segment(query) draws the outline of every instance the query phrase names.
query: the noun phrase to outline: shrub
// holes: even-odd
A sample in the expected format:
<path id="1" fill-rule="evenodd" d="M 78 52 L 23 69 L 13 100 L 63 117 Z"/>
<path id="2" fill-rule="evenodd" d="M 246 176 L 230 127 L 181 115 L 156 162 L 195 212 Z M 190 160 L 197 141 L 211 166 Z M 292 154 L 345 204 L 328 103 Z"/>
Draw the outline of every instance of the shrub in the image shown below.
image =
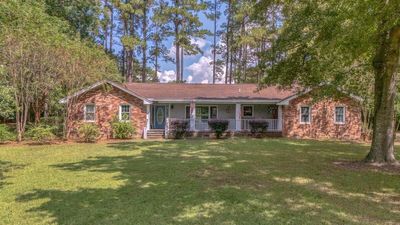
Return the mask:
<path id="1" fill-rule="evenodd" d="M 96 142 L 97 138 L 99 137 L 100 133 L 98 126 L 94 124 L 88 123 L 84 123 L 79 129 L 79 133 L 84 142 Z"/>
<path id="2" fill-rule="evenodd" d="M 189 126 L 189 121 L 185 120 L 173 120 L 175 121 L 171 121 L 170 125 L 170 129 L 174 138 L 176 139 L 180 139 L 186 136 L 188 136 Z"/>
<path id="3" fill-rule="evenodd" d="M 64 118 L 62 117 L 55 116 L 53 117 L 43 117 L 40 119 L 40 123 L 43 125 L 47 126 L 52 127 L 52 132 L 58 137 L 63 137 L 64 127 L 64 121 L 63 123 Z"/>
<path id="4" fill-rule="evenodd" d="M 269 124 L 267 121 L 263 120 L 250 120 L 249 123 L 251 129 L 251 133 L 254 133 L 252 134 L 259 132 L 263 133 L 267 131 Z"/>
<path id="5" fill-rule="evenodd" d="M 210 120 L 209 119 L 208 124 L 213 131 L 215 132 L 216 136 L 217 139 L 221 138 L 222 134 L 227 130 L 229 125 L 229 121 L 227 120 L 219 120 L 215 119 L 217 120 Z"/>
<path id="6" fill-rule="evenodd" d="M 13 134 L 6 125 L 2 124 L 0 124 L 0 143 L 4 143 L 5 142 L 13 139 L 14 137 L 15 139 L 15 135 L 13 135 Z"/>
<path id="7" fill-rule="evenodd" d="M 135 133 L 135 129 L 130 122 L 126 122 L 116 121 L 114 122 L 112 122 L 112 124 L 113 138 L 120 139 L 127 139 L 132 137 Z"/>
<path id="8" fill-rule="evenodd" d="M 33 127 L 32 127 L 26 132 L 26 136 L 31 140 L 40 143 L 46 143 L 51 141 L 55 139 L 55 136 L 53 132 L 53 127 L 42 125 L 38 125 Z"/>

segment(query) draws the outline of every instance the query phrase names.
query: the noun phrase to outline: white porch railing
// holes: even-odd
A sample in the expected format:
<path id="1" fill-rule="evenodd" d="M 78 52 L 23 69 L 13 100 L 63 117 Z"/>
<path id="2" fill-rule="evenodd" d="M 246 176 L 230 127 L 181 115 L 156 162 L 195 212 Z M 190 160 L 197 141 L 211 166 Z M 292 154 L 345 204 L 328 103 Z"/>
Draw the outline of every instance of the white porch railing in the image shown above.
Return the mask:
<path id="1" fill-rule="evenodd" d="M 267 131 L 271 131 L 272 132 L 276 131 L 280 131 L 279 128 L 279 119 L 257 119 L 255 120 L 260 120 L 268 122 L 268 126 Z M 241 126 L 242 130 L 250 131 L 249 130 L 251 129 L 250 122 L 251 121 L 255 119 L 242 119 L 241 122 Z"/>
<path id="2" fill-rule="evenodd" d="M 204 119 L 196 119 L 195 122 L 195 130 L 200 131 L 209 131 L 210 129 L 208 122 L 210 120 Z M 236 129 L 236 120 L 234 119 L 222 119 L 229 121 L 228 127 L 229 128 L 227 129 L 232 131 Z"/>
<path id="3" fill-rule="evenodd" d="M 231 131 L 235 131 L 236 129 L 236 122 L 240 123 L 241 131 L 248 131 L 252 128 L 251 127 L 249 123 L 252 120 L 263 120 L 267 122 L 268 122 L 268 127 L 267 131 L 272 132 L 276 132 L 281 131 L 279 124 L 280 123 L 279 119 L 243 119 L 236 121 L 238 120 L 232 119 L 224 119 L 222 120 L 227 120 L 229 121 L 228 130 Z M 210 126 L 209 128 L 208 121 L 210 120 L 204 119 L 198 119 L 194 120 L 195 124 L 194 125 L 195 131 L 210 131 Z M 190 124 L 190 119 L 189 119 L 167 118 L 166 123 L 167 121 L 165 129 L 166 133 L 169 131 L 170 123 L 175 120 L 182 120 L 189 121 Z"/>

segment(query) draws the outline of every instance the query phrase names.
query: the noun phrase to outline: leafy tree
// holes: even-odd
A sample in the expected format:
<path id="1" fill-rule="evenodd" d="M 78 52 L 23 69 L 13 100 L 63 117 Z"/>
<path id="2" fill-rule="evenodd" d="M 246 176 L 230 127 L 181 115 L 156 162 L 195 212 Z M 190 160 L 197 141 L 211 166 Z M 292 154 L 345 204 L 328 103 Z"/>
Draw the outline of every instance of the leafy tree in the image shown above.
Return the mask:
<path id="1" fill-rule="evenodd" d="M 117 68 L 114 61 L 105 54 L 102 48 L 95 46 L 90 42 L 71 37 L 68 32 L 68 23 L 56 17 L 49 16 L 45 11 L 44 3 L 33 1 L 11 0 L 0 4 L 0 28 L 2 32 L 0 36 L 0 65 L 5 66 L 2 81 L 13 92 L 16 115 L 17 133 L 17 140 L 22 141 L 31 109 L 35 113 L 37 121 L 48 103 L 59 102 L 49 99 L 53 97 L 60 97 L 57 93 L 61 92 L 66 95 L 100 79 L 108 78 L 113 79 L 117 73 Z M 66 104 L 67 108 L 71 108 L 72 104 Z M 68 116 L 70 110 L 66 110 Z"/>
<path id="2" fill-rule="evenodd" d="M 100 24 L 101 2 L 97 0 L 75 0 L 71 1 L 59 0 L 42 0 L 45 1 L 45 13 L 51 16 L 55 16 L 60 18 L 63 20 L 68 22 L 73 29 L 72 36 L 76 33 L 80 34 L 82 38 L 86 39 L 88 38 L 94 40 L 97 38 Z"/>
<path id="3" fill-rule="evenodd" d="M 204 1 L 194 0 L 174 0 L 172 4 L 167 4 L 164 11 L 164 18 L 167 18 L 169 23 L 173 26 L 173 32 L 170 33 L 174 38 L 175 52 L 176 74 L 176 81 L 179 82 L 183 80 L 183 60 L 184 54 L 191 55 L 197 54 L 201 51 L 198 46 L 191 43 L 191 39 L 198 38 L 204 38 L 209 32 L 206 30 L 201 28 L 203 23 L 200 20 L 199 13 L 206 10 L 207 6 Z"/>
<path id="4" fill-rule="evenodd" d="M 15 104 L 13 96 L 13 92 L 11 88 L 5 85 L 5 83 L 3 79 L 5 75 L 5 73 L 2 69 L 3 67 L 0 63 L 0 118 L 7 119 L 12 119 L 14 116 L 15 108 Z"/>
<path id="5" fill-rule="evenodd" d="M 306 87 L 311 87 L 324 83 L 330 83 L 334 87 L 341 87 L 346 88 L 350 80 L 365 79 L 371 79 L 370 74 L 374 76 L 374 100 L 372 118 L 373 137 L 371 149 L 365 160 L 368 162 L 387 163 L 395 162 L 394 150 L 395 124 L 395 112 L 394 108 L 397 90 L 396 85 L 397 69 L 399 65 L 400 35 L 400 19 L 397 1 L 346 1 L 342 0 L 328 1 L 319 1 L 315 0 L 295 2 L 290 1 L 275 1 L 263 0 L 256 7 L 265 11 L 278 2 L 284 19 L 273 47 L 265 51 L 266 75 L 263 82 L 270 83 L 277 83 L 287 86 L 296 83 Z"/>

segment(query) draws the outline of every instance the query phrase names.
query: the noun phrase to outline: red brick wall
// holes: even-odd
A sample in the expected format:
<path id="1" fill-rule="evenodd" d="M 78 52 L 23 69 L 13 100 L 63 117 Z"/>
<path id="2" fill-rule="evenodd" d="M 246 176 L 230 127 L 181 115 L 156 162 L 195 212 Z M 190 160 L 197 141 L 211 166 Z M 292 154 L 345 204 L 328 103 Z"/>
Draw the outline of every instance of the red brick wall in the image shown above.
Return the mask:
<path id="1" fill-rule="evenodd" d="M 311 95 L 305 95 L 290 101 L 288 106 L 283 106 L 283 136 L 299 138 L 313 138 L 320 139 L 331 138 L 336 139 L 357 140 L 361 138 L 361 128 L 362 124 L 361 119 L 361 108 L 357 102 L 349 97 L 345 97 L 338 99 L 323 99 L 313 103 Z M 311 124 L 300 124 L 300 106 L 311 106 Z M 345 124 L 336 124 L 334 120 L 335 106 L 345 106 Z"/>
<path id="2" fill-rule="evenodd" d="M 118 118 L 119 112 L 119 108 L 121 104 L 131 104 L 131 122 L 136 129 L 136 137 L 141 137 L 146 126 L 146 107 L 143 103 L 143 100 L 130 95 L 118 89 L 114 88 L 107 91 L 100 87 L 80 96 L 75 102 L 74 107 L 74 111 L 71 115 L 72 119 L 69 121 L 69 125 L 71 133 L 69 138 L 78 138 L 78 130 L 82 123 L 88 123 L 84 121 L 84 110 L 85 104 L 92 103 L 96 105 L 96 119 L 94 123 L 99 126 L 101 133 L 101 139 L 111 138 L 112 134 L 111 123 L 115 117 Z"/>

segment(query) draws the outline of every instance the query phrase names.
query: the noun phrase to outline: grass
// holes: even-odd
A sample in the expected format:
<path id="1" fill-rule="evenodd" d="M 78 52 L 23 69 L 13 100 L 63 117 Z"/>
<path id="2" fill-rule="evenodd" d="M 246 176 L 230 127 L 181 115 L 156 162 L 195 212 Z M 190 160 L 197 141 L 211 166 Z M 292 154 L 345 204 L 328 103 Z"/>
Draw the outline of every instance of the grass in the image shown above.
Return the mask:
<path id="1" fill-rule="evenodd" d="M 77 144 L 45 146 L 0 146 L 0 224 L 398 224 L 400 220 L 400 175 L 365 170 L 357 171 L 340 168 L 334 165 L 335 160 L 360 160 L 368 151 L 367 145 L 334 142 L 300 141 L 281 139 L 234 139 L 220 141 L 204 140 L 94 144 Z"/>

